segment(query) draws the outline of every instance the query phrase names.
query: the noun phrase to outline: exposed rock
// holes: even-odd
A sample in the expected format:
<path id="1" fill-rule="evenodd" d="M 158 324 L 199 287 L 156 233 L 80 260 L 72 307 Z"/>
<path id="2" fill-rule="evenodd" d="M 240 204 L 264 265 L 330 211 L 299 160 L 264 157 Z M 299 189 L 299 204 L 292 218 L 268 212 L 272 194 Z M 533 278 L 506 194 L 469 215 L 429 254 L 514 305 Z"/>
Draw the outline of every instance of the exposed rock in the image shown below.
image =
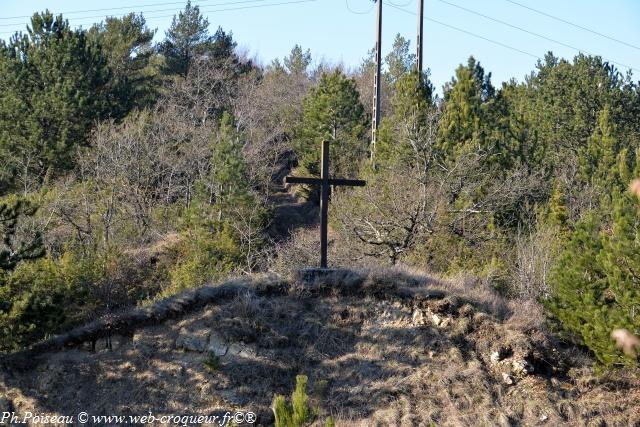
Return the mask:
<path id="1" fill-rule="evenodd" d="M 217 333 L 213 332 L 209 337 L 208 344 L 204 347 L 209 353 L 218 357 L 231 356 L 235 356 L 247 358 L 252 358 L 256 356 L 256 351 L 251 347 L 241 342 L 237 342 L 229 343 Z"/>
<path id="2" fill-rule="evenodd" d="M 412 318 L 413 323 L 416 327 L 417 326 L 423 325 L 427 323 L 425 318 L 424 311 L 419 309 L 415 309 L 413 313 Z"/>
<path id="3" fill-rule="evenodd" d="M 207 351 L 208 351 L 216 356 L 221 357 L 226 355 L 229 347 L 223 338 L 216 333 L 212 333 L 209 338 L 209 342 L 207 347 Z"/>
<path id="4" fill-rule="evenodd" d="M 229 347 L 227 353 L 229 355 L 242 357 L 249 358 L 255 357 L 256 353 L 252 348 L 246 346 L 242 343 L 232 343 Z"/>
<path id="5" fill-rule="evenodd" d="M 260 421 L 253 425 L 274 425 L 270 407 L 275 393 L 290 396 L 299 372 L 309 376 L 308 393 L 313 396 L 312 406 L 320 408 L 318 424 L 333 410 L 347 415 L 337 421 L 351 425 L 411 425 L 437 423 L 491 425 L 595 425 L 606 417 L 608 425 L 640 425 L 637 409 L 639 381 L 628 378 L 628 388 L 591 377 L 593 370 L 580 370 L 558 382 L 540 361 L 554 363 L 567 355 L 569 367 L 571 353 L 559 346 L 558 357 L 548 357 L 555 342 L 551 336 L 537 337 L 514 320 L 503 319 L 480 300 L 474 307 L 450 300 L 439 305 L 440 313 L 433 299 L 426 298 L 432 289 L 407 288 L 401 298 L 379 292 L 386 284 L 399 282 L 386 277 L 382 285 L 359 292 L 296 294 L 274 287 L 273 292 L 261 287 L 248 301 L 243 290 L 239 297 L 216 290 L 217 302 L 207 307 L 208 298 L 192 303 L 180 317 L 174 312 L 136 326 L 134 344 L 95 353 L 69 348 L 40 356 L 39 370 L 15 369 L 0 384 L 0 401 L 0 410 L 71 413 L 77 412 L 142 414 L 150 408 L 163 413 L 224 414 L 228 409 L 255 411 Z M 454 406 L 443 404 L 442 396 L 450 396 Z M 533 364 L 540 375 L 525 374 L 531 370 Z M 425 299 L 419 302 L 410 299 L 413 294 Z M 95 338 L 97 332 L 80 337 Z"/>
<path id="6" fill-rule="evenodd" d="M 503 383 L 504 383 L 508 385 L 512 385 L 514 384 L 514 380 L 513 379 L 510 375 L 506 373 L 502 373 L 502 377 Z"/>
<path id="7" fill-rule="evenodd" d="M 508 346 L 501 346 L 490 353 L 489 360 L 493 366 L 497 365 L 501 362 L 508 358 L 513 356 L 513 350 Z"/>
<path id="8" fill-rule="evenodd" d="M 130 335 L 140 328 L 153 325 L 196 309 L 209 303 L 232 298 L 248 288 L 248 281 L 237 279 L 213 286 L 207 286 L 195 289 L 190 289 L 146 307 L 138 308 L 118 314 L 105 315 L 101 318 L 67 332 L 39 342 L 24 350 L 14 353 L 3 361 L 21 369 L 28 369 L 31 363 L 38 363 L 38 359 L 33 356 L 71 346 L 79 346 L 83 343 L 95 341 L 109 333 L 114 334 L 126 334 Z"/>
<path id="9" fill-rule="evenodd" d="M 451 322 L 451 319 L 447 317 L 441 317 L 434 314 L 434 317 L 437 317 L 438 322 L 437 324 L 434 318 L 434 325 L 440 328 L 444 328 L 448 327 Z"/>
<path id="10" fill-rule="evenodd" d="M 532 372 L 533 372 L 533 367 L 526 360 L 522 359 L 518 359 L 516 360 L 512 360 L 512 367 L 511 371 L 514 375 L 521 376 L 525 376 Z"/>
<path id="11" fill-rule="evenodd" d="M 431 317 L 431 322 L 436 326 L 440 326 L 440 325 L 443 320 L 440 316 L 436 314 L 432 314 Z"/>
<path id="12" fill-rule="evenodd" d="M 443 328 L 447 327 L 451 323 L 451 319 L 435 313 L 428 309 L 426 310 L 416 309 L 413 313 L 412 318 L 413 324 L 417 326 L 431 324 L 439 328 Z"/>
<path id="13" fill-rule="evenodd" d="M 188 351 L 203 352 L 207 348 L 206 343 L 201 337 L 189 335 L 181 335 L 176 339 L 176 348 L 181 349 Z"/>

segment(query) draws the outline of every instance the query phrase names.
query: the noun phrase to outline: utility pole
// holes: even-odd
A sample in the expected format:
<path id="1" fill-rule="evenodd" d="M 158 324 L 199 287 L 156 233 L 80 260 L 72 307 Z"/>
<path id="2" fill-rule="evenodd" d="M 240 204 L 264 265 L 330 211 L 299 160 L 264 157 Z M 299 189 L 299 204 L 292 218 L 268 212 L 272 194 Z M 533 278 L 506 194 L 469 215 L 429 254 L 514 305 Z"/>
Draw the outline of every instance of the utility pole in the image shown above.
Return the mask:
<path id="1" fill-rule="evenodd" d="M 371 159 L 374 159 L 377 137 L 377 132 L 380 121 L 380 93 L 381 71 L 381 45 L 382 23 L 382 0 L 377 0 L 377 24 L 375 53 L 376 59 L 376 71 L 374 79 L 373 111 L 372 124 L 372 136 Z"/>
<path id="2" fill-rule="evenodd" d="M 418 11 L 417 40 L 417 57 L 416 55 L 417 64 L 416 62 L 417 67 L 418 75 L 421 81 L 423 66 L 423 21 L 424 23 L 423 12 L 424 0 L 418 0 Z"/>

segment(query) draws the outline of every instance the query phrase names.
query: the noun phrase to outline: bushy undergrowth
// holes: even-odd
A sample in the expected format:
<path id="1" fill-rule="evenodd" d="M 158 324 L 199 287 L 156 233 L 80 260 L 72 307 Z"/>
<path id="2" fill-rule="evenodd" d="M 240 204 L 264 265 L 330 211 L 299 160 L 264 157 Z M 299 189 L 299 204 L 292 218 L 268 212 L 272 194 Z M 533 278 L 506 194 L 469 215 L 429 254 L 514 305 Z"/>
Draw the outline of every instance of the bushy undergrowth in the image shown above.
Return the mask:
<path id="1" fill-rule="evenodd" d="M 318 409 L 310 407 L 309 402 L 309 397 L 306 390 L 308 379 L 306 375 L 298 375 L 296 378 L 296 385 L 291 397 L 289 404 L 286 398 L 280 394 L 275 396 L 271 407 L 275 417 L 275 427 L 302 427 L 310 425 L 318 418 Z M 332 417 L 328 417 L 325 423 L 325 427 L 333 427 L 335 424 Z"/>
<path id="2" fill-rule="evenodd" d="M 197 204 L 185 212 L 180 219 L 181 236 L 178 243 L 174 248 L 176 260 L 169 273 L 170 279 L 158 297 L 170 296 L 182 290 L 217 281 L 234 273 L 251 272 L 260 260 L 257 255 L 265 243 L 261 233 L 267 222 L 269 215 L 268 210 L 260 205 L 251 195 L 245 194 L 233 198 L 220 205 Z"/>
<path id="3" fill-rule="evenodd" d="M 198 228 L 184 233 L 180 242 L 175 249 L 177 254 L 176 264 L 170 269 L 170 281 L 159 296 L 163 297 L 172 295 L 185 289 L 200 286 L 228 275 L 239 265 L 242 255 L 228 225 L 223 224 L 220 230 L 213 230 Z"/>
<path id="4" fill-rule="evenodd" d="M 92 319 L 99 315 L 131 305 L 155 292 L 153 284 L 145 281 L 144 266 L 138 265 L 126 256 L 119 256 L 114 253 L 97 253 L 87 256 L 68 251 L 57 259 L 49 257 L 30 262 L 22 262 L 13 272 L 4 274 L 0 288 L 0 350 L 7 351 L 16 350 L 52 334 L 60 332 L 70 327 Z"/>
<path id="5" fill-rule="evenodd" d="M 551 277 L 552 291 L 546 302 L 546 306 L 569 335 L 592 350 L 600 362 L 606 365 L 635 363 L 630 359 L 624 357 L 611 338 L 611 333 L 614 329 L 625 328 L 636 333 L 640 332 L 640 248 L 640 203 L 634 198 L 627 195 L 616 197 L 615 208 L 610 220 L 600 219 L 592 213 L 578 222 L 566 248 L 560 257 Z"/>

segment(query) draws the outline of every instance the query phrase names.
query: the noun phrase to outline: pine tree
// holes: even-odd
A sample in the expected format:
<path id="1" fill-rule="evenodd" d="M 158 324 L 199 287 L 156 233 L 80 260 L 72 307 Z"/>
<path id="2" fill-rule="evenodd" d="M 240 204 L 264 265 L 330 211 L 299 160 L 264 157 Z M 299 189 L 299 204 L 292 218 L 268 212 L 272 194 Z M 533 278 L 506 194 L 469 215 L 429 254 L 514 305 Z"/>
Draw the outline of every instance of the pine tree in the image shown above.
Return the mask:
<path id="1" fill-rule="evenodd" d="M 20 261 L 41 258 L 44 254 L 44 248 L 41 234 L 37 233 L 33 236 L 20 236 L 18 232 L 18 227 L 20 223 L 26 217 L 33 216 L 37 209 L 32 203 L 25 199 L 13 196 L 0 200 L 0 246 L 0 272 L 5 271 L 13 270 Z"/>
<path id="2" fill-rule="evenodd" d="M 166 32 L 166 38 L 160 47 L 160 51 L 165 57 L 165 74 L 176 74 L 185 77 L 194 58 L 198 55 L 203 53 L 214 42 L 214 37 L 210 36 L 208 31 L 209 21 L 204 17 L 201 14 L 198 6 L 192 6 L 190 0 L 188 0 L 184 10 L 177 15 L 173 17 L 171 26 Z M 229 47 L 225 45 L 219 46 L 219 50 L 226 51 Z M 223 44 L 228 40 L 222 39 Z"/>
<path id="3" fill-rule="evenodd" d="M 296 145 L 300 166 L 299 174 L 308 174 L 314 176 L 319 176 L 320 170 L 320 147 L 322 140 L 330 140 L 331 173 L 335 176 L 347 176 L 355 174 L 359 167 L 359 163 L 365 155 L 365 147 L 363 138 L 365 127 L 365 117 L 364 108 L 359 99 L 359 95 L 354 80 L 347 78 L 341 71 L 337 70 L 331 73 L 323 74 L 317 87 L 313 88 L 303 102 L 303 115 L 302 128 Z"/>
<path id="4" fill-rule="evenodd" d="M 89 133 L 95 121 L 104 118 L 120 110 L 120 100 L 111 91 L 109 85 L 111 75 L 106 58 L 99 46 L 91 42 L 83 30 L 71 30 L 69 23 L 60 16 L 55 17 L 48 12 L 33 15 L 27 34 L 16 34 L 5 49 L 0 53 L 0 152 L 7 161 L 8 165 L 0 176 L 0 193 L 14 189 L 19 185 L 21 191 L 28 191 L 47 177 L 53 178 L 73 167 L 76 148 L 87 144 Z"/>
<path id="5" fill-rule="evenodd" d="M 530 132 L 537 135 L 539 144 L 544 145 L 547 152 L 545 163 L 555 169 L 562 169 L 566 164 L 568 159 L 574 160 L 577 153 L 583 150 L 589 138 L 594 137 L 600 116 L 605 108 L 609 108 L 609 121 L 620 128 L 615 131 L 621 135 L 628 133 L 638 121 L 634 114 L 637 110 L 628 84 L 614 66 L 599 57 L 577 55 L 572 62 L 558 58 L 549 53 L 537 65 L 538 71 L 527 79 L 528 109 Z M 575 190 L 582 191 L 582 187 Z"/>
<path id="6" fill-rule="evenodd" d="M 385 77 L 392 88 L 399 79 L 413 68 L 416 60 L 416 55 L 408 52 L 410 51 L 410 41 L 407 40 L 398 33 L 396 36 L 392 45 L 392 50 L 386 55 L 384 59 L 388 69 L 385 75 Z"/>
<path id="7" fill-rule="evenodd" d="M 640 302 L 640 209 L 638 201 L 615 190 L 613 196 L 615 208 L 611 219 L 599 218 L 592 213 L 577 223 L 571 238 L 551 275 L 552 294 L 546 302 L 547 307 L 569 335 L 592 350 L 600 362 L 606 365 L 630 363 L 615 346 L 609 335 L 614 329 L 625 328 L 636 333 L 640 332 L 640 317 L 637 312 Z"/>
<path id="8" fill-rule="evenodd" d="M 308 380 L 307 375 L 298 375 L 296 378 L 296 386 L 291 396 L 291 403 L 289 404 L 284 396 L 280 395 L 275 395 L 272 405 L 272 409 L 275 419 L 274 423 L 276 427 L 300 427 L 310 425 L 318 418 L 318 408 L 309 407 L 309 398 L 306 391 Z M 329 417 L 323 425 L 330 426 L 334 425 L 333 417 Z"/>
<path id="9" fill-rule="evenodd" d="M 248 189 L 248 184 L 246 176 L 246 165 L 242 150 L 242 144 L 240 140 L 240 136 L 235 129 L 232 116 L 228 113 L 224 112 L 220 122 L 219 130 L 213 146 L 212 167 L 212 180 L 216 188 L 215 201 L 221 203 L 227 202 L 232 198 L 246 193 Z"/>
<path id="10" fill-rule="evenodd" d="M 233 39 L 233 34 L 230 32 L 228 33 L 223 30 L 222 27 L 218 27 L 213 37 L 212 42 L 208 45 L 203 45 L 206 49 L 206 54 L 211 57 L 214 61 L 221 62 L 225 60 L 230 59 L 237 62 L 237 58 L 235 54 L 235 48 L 237 47 L 237 43 Z"/>
<path id="11" fill-rule="evenodd" d="M 413 71 L 402 76 L 396 83 L 396 89 L 391 102 L 393 109 L 392 115 L 383 119 L 379 130 L 378 141 L 376 148 L 376 164 L 380 166 L 387 162 L 390 166 L 397 162 L 402 162 L 410 166 L 414 167 L 419 159 L 423 160 L 423 167 L 427 167 L 424 163 L 427 157 L 432 157 L 432 153 L 428 153 L 433 147 L 427 145 L 425 131 L 429 121 L 429 115 L 433 113 L 432 95 L 433 87 L 427 78 L 423 75 L 421 81 L 417 72 Z"/>
<path id="12" fill-rule="evenodd" d="M 549 207 L 547 219 L 552 226 L 558 227 L 562 230 L 566 230 L 569 223 L 570 216 L 569 215 L 569 211 L 566 205 L 565 196 L 560 186 L 556 185 L 553 190 L 548 206 Z"/>
<path id="13" fill-rule="evenodd" d="M 486 104 L 494 95 L 494 90 L 490 82 L 490 74 L 485 75 L 484 70 L 471 56 L 466 67 L 461 65 L 457 68 L 455 78 L 449 83 L 445 85 L 444 93 L 445 109 L 440 123 L 439 134 L 439 144 L 444 156 L 454 158 L 470 150 L 487 149 L 485 134 L 486 127 L 492 125 L 486 122 Z"/>
<path id="14" fill-rule="evenodd" d="M 156 97 L 156 91 L 155 70 L 151 63 L 154 52 L 152 44 L 155 31 L 148 29 L 144 16 L 131 13 L 120 18 L 114 17 L 107 17 L 104 22 L 93 26 L 87 34 L 95 43 L 100 45 L 107 58 L 109 67 L 112 73 L 110 85 L 121 101 L 119 102 L 120 111 L 115 112 L 116 117 L 122 117 L 134 108 L 142 108 L 152 103 Z"/>
<path id="15" fill-rule="evenodd" d="M 292 49 L 290 55 L 284 58 L 284 65 L 289 73 L 300 76 L 306 75 L 308 66 L 311 62 L 311 54 L 309 49 L 303 51 L 300 45 L 296 44 Z"/>
<path id="16" fill-rule="evenodd" d="M 605 106 L 598 117 L 597 124 L 592 135 L 587 141 L 587 145 L 580 155 L 581 178 L 584 183 L 593 186 L 603 197 L 603 203 L 609 202 L 611 193 L 616 189 L 624 188 L 625 183 L 629 181 L 631 160 L 626 149 L 622 149 L 618 140 L 616 128 L 611 121 L 609 106 Z"/>

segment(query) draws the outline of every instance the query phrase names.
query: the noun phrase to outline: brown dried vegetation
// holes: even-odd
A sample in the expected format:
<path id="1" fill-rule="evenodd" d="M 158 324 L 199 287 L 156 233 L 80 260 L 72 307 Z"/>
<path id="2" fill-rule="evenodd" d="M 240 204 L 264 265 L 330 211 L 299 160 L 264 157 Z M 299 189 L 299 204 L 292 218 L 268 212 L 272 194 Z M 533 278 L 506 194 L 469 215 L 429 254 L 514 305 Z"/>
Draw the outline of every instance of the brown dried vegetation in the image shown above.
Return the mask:
<path id="1" fill-rule="evenodd" d="M 135 312 L 123 313 L 70 332 L 66 341 L 59 338 L 40 345 L 29 354 L 30 369 L 7 363 L 0 386 L 4 405 L 20 413 L 25 411 L 70 414 L 83 410 L 91 414 L 161 414 L 180 413 L 209 414 L 238 409 L 257 412 L 260 425 L 270 425 L 273 418 L 269 409 L 274 393 L 289 395 L 298 373 L 308 375 L 311 406 L 319 406 L 322 419 L 333 414 L 337 426 L 406 425 L 635 425 L 640 422 L 638 382 L 613 373 L 606 377 L 596 376 L 586 355 L 564 347 L 544 327 L 539 307 L 518 301 L 508 301 L 466 279 L 450 281 L 433 279 L 417 271 L 400 269 L 360 271 L 339 270 L 313 281 L 304 272 L 284 281 L 278 276 L 261 276 L 193 290 Z M 113 330 L 110 340 L 113 351 L 104 350 L 104 330 Z M 95 352 L 82 340 L 98 339 Z M 205 364 L 214 354 L 217 363 L 214 371 Z"/>

